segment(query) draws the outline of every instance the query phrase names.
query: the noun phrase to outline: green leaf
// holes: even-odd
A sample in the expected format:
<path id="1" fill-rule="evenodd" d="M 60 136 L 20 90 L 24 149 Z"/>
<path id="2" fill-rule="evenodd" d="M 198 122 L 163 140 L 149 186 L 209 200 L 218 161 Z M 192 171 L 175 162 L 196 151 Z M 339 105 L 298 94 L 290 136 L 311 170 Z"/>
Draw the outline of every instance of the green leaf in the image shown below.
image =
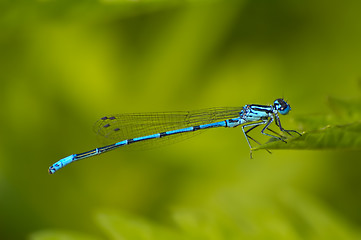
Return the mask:
<path id="1" fill-rule="evenodd" d="M 316 150 L 321 149 L 361 150 L 361 100 L 343 100 L 332 97 L 328 97 L 327 104 L 331 111 L 328 115 L 324 113 L 312 114 L 308 116 L 299 116 L 294 119 L 298 123 L 299 129 L 307 130 L 302 136 L 286 139 L 287 143 L 273 139 L 262 145 L 254 148 L 251 150 L 268 149 L 312 149 Z"/>
<path id="2" fill-rule="evenodd" d="M 311 131 L 305 133 L 301 136 L 289 139 L 286 139 L 287 143 L 280 141 L 276 141 L 264 144 L 260 146 L 252 149 L 254 150 L 265 149 L 328 149 L 361 150 L 361 122 L 358 121 L 353 123 L 341 125 L 329 125 L 320 129 Z"/>

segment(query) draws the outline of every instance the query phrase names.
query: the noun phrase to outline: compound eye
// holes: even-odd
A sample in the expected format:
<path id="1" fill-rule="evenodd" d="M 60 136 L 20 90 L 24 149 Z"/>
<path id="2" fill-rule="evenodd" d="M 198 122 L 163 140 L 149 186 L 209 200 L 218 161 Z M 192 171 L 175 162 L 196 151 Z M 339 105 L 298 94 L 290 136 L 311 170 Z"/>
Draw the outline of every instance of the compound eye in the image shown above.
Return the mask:
<path id="1" fill-rule="evenodd" d="M 284 115 L 288 113 L 291 109 L 289 105 L 284 99 L 280 98 L 281 99 L 276 99 L 274 102 L 274 106 L 277 111 L 281 114 Z"/>
<path id="2" fill-rule="evenodd" d="M 289 105 L 288 104 L 285 106 L 281 106 L 278 110 L 279 113 L 283 115 L 289 114 L 288 113 L 290 110 L 291 109 Z"/>

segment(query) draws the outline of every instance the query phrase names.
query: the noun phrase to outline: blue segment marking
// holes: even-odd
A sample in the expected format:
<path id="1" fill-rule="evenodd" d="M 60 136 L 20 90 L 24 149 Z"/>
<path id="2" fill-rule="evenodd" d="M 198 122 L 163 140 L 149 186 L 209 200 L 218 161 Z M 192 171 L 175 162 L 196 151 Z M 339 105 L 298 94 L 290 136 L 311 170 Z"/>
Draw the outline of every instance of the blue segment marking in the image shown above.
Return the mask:
<path id="1" fill-rule="evenodd" d="M 291 133 L 301 134 L 294 130 L 285 130 L 282 126 L 278 114 L 285 115 L 291 110 L 290 105 L 282 99 L 276 99 L 272 105 L 258 105 L 256 104 L 246 105 L 242 108 L 213 108 L 195 111 L 185 112 L 174 112 L 154 113 L 140 114 L 142 113 L 116 115 L 102 118 L 98 121 L 96 129 L 99 134 L 109 138 L 120 139 L 116 143 L 78 154 L 74 154 L 59 160 L 49 168 L 49 173 L 54 173 L 65 166 L 75 161 L 104 153 L 113 150 L 122 146 L 135 144 L 138 142 L 147 142 L 152 139 L 160 143 L 165 139 L 180 137 L 184 134 L 188 134 L 211 128 L 224 127 L 233 128 L 242 125 L 242 130 L 250 149 L 250 155 L 252 159 L 252 148 L 249 139 L 259 144 L 261 144 L 247 134 L 260 125 L 264 125 L 261 133 L 285 142 L 284 137 L 267 127 L 274 121 L 281 131 L 286 133 L 292 136 Z M 264 132 L 268 130 L 277 136 Z M 250 127 L 247 131 L 244 127 Z"/>

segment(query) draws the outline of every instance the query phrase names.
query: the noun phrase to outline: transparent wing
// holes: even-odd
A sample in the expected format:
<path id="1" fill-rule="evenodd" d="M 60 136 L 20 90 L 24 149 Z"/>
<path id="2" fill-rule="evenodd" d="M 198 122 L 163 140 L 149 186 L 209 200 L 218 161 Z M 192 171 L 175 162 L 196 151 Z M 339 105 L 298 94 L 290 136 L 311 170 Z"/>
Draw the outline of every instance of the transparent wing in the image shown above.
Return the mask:
<path id="1" fill-rule="evenodd" d="M 94 126 L 94 131 L 99 135 L 111 141 L 116 142 L 123 140 L 150 135 L 167 131 L 180 129 L 188 127 L 217 122 L 228 119 L 239 117 L 242 110 L 243 109 L 238 107 L 236 108 L 212 108 L 193 111 L 162 112 L 144 113 L 117 114 L 104 117 L 97 121 Z M 203 131 L 201 130 L 197 131 L 172 135 L 160 138 L 134 143 L 137 145 L 151 145 L 161 143 L 172 143 L 195 135 Z"/>

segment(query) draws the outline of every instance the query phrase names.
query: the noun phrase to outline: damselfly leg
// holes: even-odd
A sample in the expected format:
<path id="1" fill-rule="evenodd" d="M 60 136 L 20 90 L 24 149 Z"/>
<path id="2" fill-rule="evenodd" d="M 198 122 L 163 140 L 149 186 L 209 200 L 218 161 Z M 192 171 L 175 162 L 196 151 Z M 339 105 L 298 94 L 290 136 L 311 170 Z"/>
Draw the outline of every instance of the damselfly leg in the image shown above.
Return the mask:
<path id="1" fill-rule="evenodd" d="M 249 132 L 259 126 L 267 123 L 267 120 L 263 120 L 265 121 L 255 123 L 247 124 L 242 126 L 242 130 L 244 134 L 250 149 L 250 157 L 252 160 L 252 147 L 249 140 L 250 139 L 257 143 L 257 144 L 261 145 L 261 143 L 260 143 L 250 136 L 248 134 Z M 245 131 L 244 127 L 251 127 L 251 128 Z M 267 152 L 271 154 L 271 152 L 267 149 L 265 149 Z"/>
<path id="2" fill-rule="evenodd" d="M 286 143 L 286 142 L 281 135 L 281 137 L 280 137 L 269 134 L 264 132 L 267 129 L 271 131 L 271 132 L 275 132 L 272 130 L 271 130 L 268 128 L 269 126 L 273 121 L 273 117 L 270 117 L 269 120 L 266 121 L 266 125 L 261 131 L 262 134 L 275 138 L 282 141 Z M 278 133 L 277 135 L 279 135 Z"/>
<path id="3" fill-rule="evenodd" d="M 299 135 L 300 136 L 301 136 L 303 135 L 298 132 L 294 130 L 287 130 L 282 127 L 280 120 L 277 114 L 276 116 L 275 119 L 276 117 L 275 123 L 280 129 L 282 132 L 286 132 L 288 135 L 293 136 L 290 132 L 293 132 Z"/>

